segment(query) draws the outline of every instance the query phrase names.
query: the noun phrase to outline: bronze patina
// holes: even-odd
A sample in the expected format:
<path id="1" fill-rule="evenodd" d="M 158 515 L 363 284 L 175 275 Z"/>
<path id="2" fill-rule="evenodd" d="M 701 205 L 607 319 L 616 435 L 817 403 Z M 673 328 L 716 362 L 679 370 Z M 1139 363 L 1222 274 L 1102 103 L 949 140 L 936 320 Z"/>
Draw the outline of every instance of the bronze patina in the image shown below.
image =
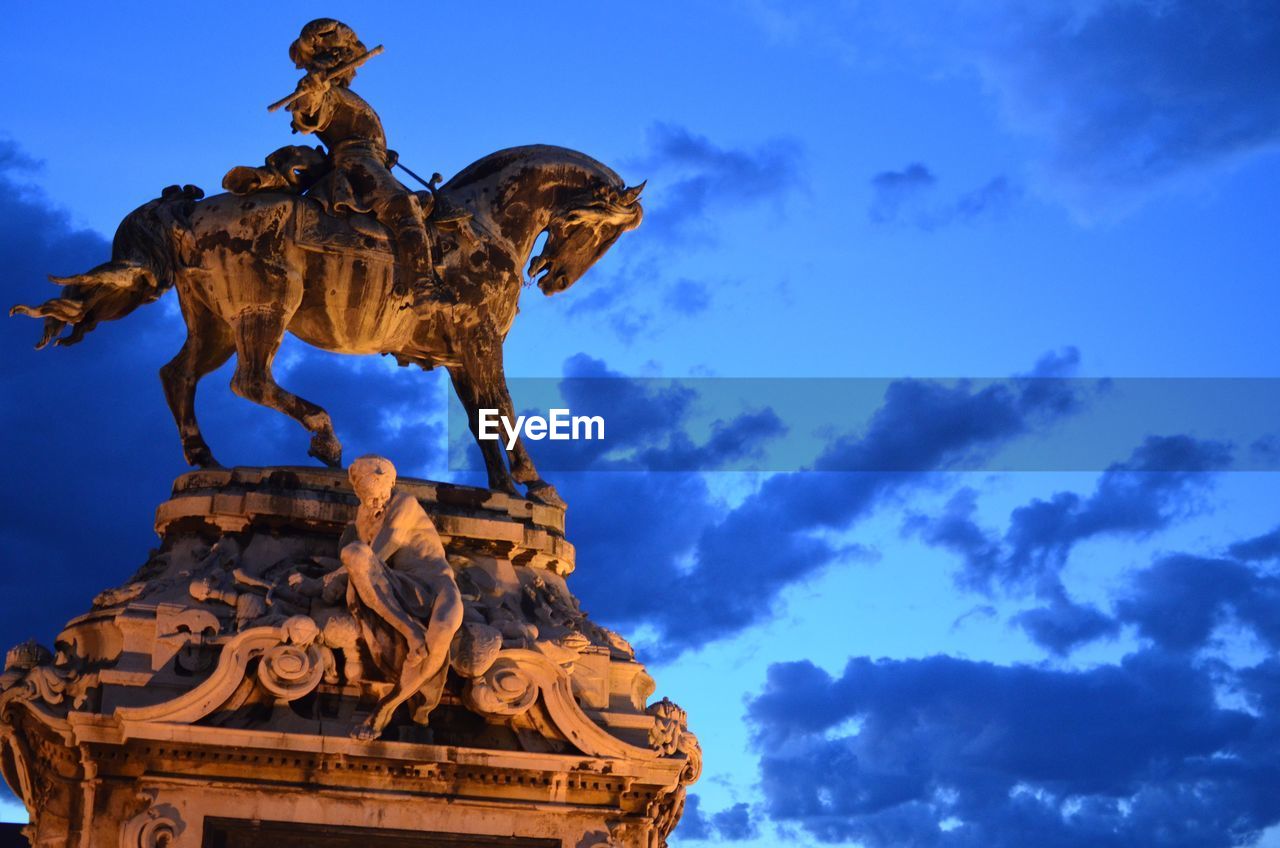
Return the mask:
<path id="1" fill-rule="evenodd" d="M 174 287 L 189 334 L 177 356 L 160 370 L 162 383 L 190 465 L 218 467 L 196 419 L 194 401 L 198 380 L 237 355 L 232 387 L 237 395 L 291 416 L 312 433 L 309 453 L 329 466 L 340 466 L 342 449 L 326 410 L 278 385 L 270 367 L 286 331 L 325 351 L 393 355 L 400 364 L 446 368 L 476 435 L 479 409 L 492 408 L 515 420 L 503 366 L 503 342 L 515 318 L 525 270 L 547 296 L 565 290 L 580 278 L 623 233 L 640 225 L 642 184 L 629 187 L 610 168 L 577 151 L 546 145 L 516 147 L 484 156 L 438 188 L 411 191 L 391 175 L 397 154 L 387 149 L 378 113 L 349 88 L 357 66 L 371 56 L 349 27 L 327 18 L 307 23 L 289 55 L 307 74 L 288 103 L 295 130 L 317 134 L 323 147 L 281 147 L 259 167 L 236 167 L 223 180 L 228 193 L 207 197 L 195 186 L 172 186 L 125 217 L 114 238 L 111 260 L 82 274 L 49 279 L 63 288 L 61 296 L 36 306 L 18 305 L 10 313 L 45 318 L 39 346 L 77 343 L 101 321 L 120 319 Z M 507 452 L 500 442 L 478 439 L 491 489 L 514 495 L 519 482 L 532 500 L 562 505 L 555 488 L 541 478 L 519 439 Z M 535 242 L 545 232 L 545 247 L 529 262 Z"/>

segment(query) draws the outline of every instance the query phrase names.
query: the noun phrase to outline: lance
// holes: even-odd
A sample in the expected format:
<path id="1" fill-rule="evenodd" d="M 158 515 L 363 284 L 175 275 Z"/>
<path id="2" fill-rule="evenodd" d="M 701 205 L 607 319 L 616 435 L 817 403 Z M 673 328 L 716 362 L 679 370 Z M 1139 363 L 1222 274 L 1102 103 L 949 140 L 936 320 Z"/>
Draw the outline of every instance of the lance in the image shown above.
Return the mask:
<path id="1" fill-rule="evenodd" d="M 316 75 L 321 82 L 327 84 L 330 80 L 338 77 L 350 70 L 357 68 L 370 59 L 384 52 L 384 47 L 379 45 L 352 59 L 329 70 Z M 274 112 L 288 105 L 308 93 L 300 88 L 290 95 L 275 102 L 267 107 L 268 112 Z"/>

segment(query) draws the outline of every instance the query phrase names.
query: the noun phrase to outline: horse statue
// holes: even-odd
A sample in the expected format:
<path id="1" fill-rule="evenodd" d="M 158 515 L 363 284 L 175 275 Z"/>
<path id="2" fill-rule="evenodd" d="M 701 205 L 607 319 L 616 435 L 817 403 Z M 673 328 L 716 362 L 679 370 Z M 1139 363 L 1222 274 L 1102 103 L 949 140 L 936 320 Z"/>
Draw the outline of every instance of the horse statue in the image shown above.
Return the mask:
<path id="1" fill-rule="evenodd" d="M 493 409 L 515 421 L 503 366 L 502 345 L 516 315 L 526 264 L 540 235 L 547 234 L 544 248 L 528 263 L 528 273 L 546 296 L 568 289 L 625 233 L 641 223 L 640 186 L 628 187 L 612 170 L 583 153 L 542 145 L 506 149 L 480 159 L 424 198 L 435 211 L 426 224 L 435 246 L 436 272 L 448 299 L 424 303 L 416 300 L 386 228 L 370 214 L 331 215 L 324 202 L 324 176 L 305 186 L 298 184 L 306 169 L 285 162 L 281 179 L 206 198 L 194 186 L 173 187 L 125 217 L 115 236 L 111 260 L 85 273 L 49 280 L 64 287 L 63 295 L 37 306 L 17 305 L 9 313 L 46 319 L 38 346 L 75 343 L 102 321 L 120 319 L 174 286 L 189 335 L 179 352 L 160 372 L 165 395 L 179 429 L 186 461 L 196 467 L 218 467 L 194 414 L 197 382 L 236 354 L 237 362 L 230 388 L 239 396 L 291 416 L 312 434 L 309 453 L 331 467 L 341 466 L 342 448 L 325 409 L 282 388 L 272 376 L 272 362 L 286 331 L 322 350 L 352 354 L 390 353 L 403 365 L 447 368 L 485 462 L 489 488 L 518 496 L 517 482 L 532 500 L 563 506 L 555 488 L 542 479 L 520 439 L 508 451 L 500 441 L 479 439 L 479 409 Z"/>

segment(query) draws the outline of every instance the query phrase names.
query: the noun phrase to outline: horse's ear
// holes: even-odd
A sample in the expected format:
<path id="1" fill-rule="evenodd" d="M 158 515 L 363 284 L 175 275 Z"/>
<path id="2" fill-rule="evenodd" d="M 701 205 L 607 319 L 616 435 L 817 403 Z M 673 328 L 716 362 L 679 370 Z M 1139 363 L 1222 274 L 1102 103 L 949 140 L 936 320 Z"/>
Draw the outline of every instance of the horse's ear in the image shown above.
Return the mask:
<path id="1" fill-rule="evenodd" d="M 620 195 L 620 200 L 623 205 L 632 205 L 638 200 L 643 190 L 647 183 L 647 179 L 636 186 L 625 188 Z"/>

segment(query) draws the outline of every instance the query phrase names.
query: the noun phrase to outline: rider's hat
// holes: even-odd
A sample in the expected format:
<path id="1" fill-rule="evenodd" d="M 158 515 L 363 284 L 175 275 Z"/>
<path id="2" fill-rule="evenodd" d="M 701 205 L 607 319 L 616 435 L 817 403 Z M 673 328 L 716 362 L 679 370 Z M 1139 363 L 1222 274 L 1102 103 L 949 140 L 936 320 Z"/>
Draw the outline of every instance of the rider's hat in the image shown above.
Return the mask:
<path id="1" fill-rule="evenodd" d="M 313 71 L 326 71 L 366 53 L 366 49 L 351 27 L 335 19 L 321 18 L 312 21 L 304 26 L 299 36 L 290 46 L 289 54 L 296 67 Z M 355 72 L 353 68 L 336 81 L 340 83 L 349 83 Z"/>

